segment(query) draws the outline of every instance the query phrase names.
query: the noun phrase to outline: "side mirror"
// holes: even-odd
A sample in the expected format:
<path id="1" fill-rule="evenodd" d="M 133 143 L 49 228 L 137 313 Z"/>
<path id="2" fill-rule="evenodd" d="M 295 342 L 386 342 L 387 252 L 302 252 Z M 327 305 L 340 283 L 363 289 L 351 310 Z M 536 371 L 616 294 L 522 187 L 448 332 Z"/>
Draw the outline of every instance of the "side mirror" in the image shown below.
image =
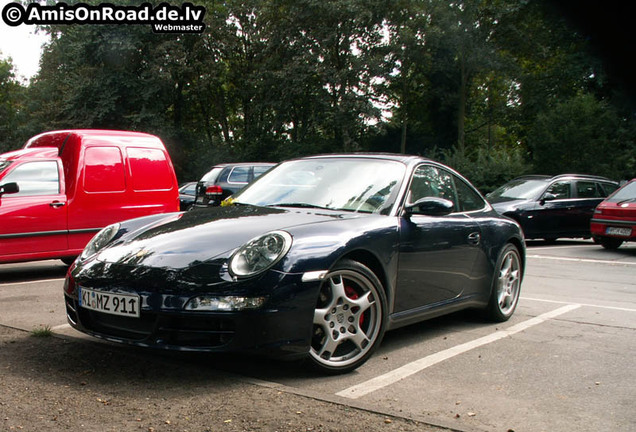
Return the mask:
<path id="1" fill-rule="evenodd" d="M 549 193 L 545 193 L 541 199 L 540 202 L 541 205 L 545 204 L 546 201 L 551 201 L 557 199 L 557 196 L 554 194 L 547 192 Z"/>
<path id="2" fill-rule="evenodd" d="M 453 211 L 454 205 L 452 201 L 443 198 L 433 197 L 424 197 L 411 204 L 405 206 L 406 215 L 417 214 L 432 216 L 442 216 L 450 214 Z"/>
<path id="3" fill-rule="evenodd" d="M 1 185 L 0 186 L 0 195 L 7 194 L 18 193 L 19 191 L 19 187 L 17 183 L 13 182 L 12 183 L 8 183 Z"/>

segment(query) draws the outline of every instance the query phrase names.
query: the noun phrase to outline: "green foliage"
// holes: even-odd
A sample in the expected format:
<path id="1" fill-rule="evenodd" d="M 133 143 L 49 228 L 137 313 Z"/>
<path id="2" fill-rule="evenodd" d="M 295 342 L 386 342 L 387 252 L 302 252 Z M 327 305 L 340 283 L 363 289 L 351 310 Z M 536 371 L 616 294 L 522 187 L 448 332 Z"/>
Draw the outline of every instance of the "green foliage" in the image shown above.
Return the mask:
<path id="1" fill-rule="evenodd" d="M 30 334 L 34 337 L 43 338 L 51 337 L 53 334 L 52 330 L 50 325 L 45 325 L 32 329 L 32 330 Z"/>
<path id="2" fill-rule="evenodd" d="M 604 101 L 598 101 L 592 94 L 582 93 L 555 105 L 553 109 L 543 112 L 537 116 L 536 122 L 529 135 L 529 143 L 532 150 L 535 166 L 540 167 L 547 174 L 557 174 L 565 171 L 572 172 L 603 175 L 619 180 L 631 177 L 634 173 L 636 153 L 634 138 L 634 125 L 619 116 L 615 110 Z"/>
<path id="3" fill-rule="evenodd" d="M 456 148 L 441 151 L 439 159 L 464 175 L 484 194 L 490 192 L 511 179 L 529 173 L 530 168 L 526 161 L 525 151 L 520 147 L 512 147 L 502 146 L 491 148 L 480 146 L 471 150 L 470 154 L 463 153 Z"/>
<path id="4" fill-rule="evenodd" d="M 23 121 L 22 106 L 23 100 L 24 88 L 16 79 L 11 60 L 0 60 L 0 153 L 1 153 L 19 148 L 24 141 L 20 133 Z"/>
<path id="5" fill-rule="evenodd" d="M 203 0 L 197 3 L 206 7 L 205 34 L 154 34 L 149 26 L 67 25 L 46 28 L 53 38 L 44 51 L 40 72 L 25 89 L 13 80 L 10 63 L 0 63 L 0 146 L 16 148 L 29 136 L 45 130 L 82 127 L 141 130 L 159 135 L 167 143 L 180 181 L 196 180 L 216 162 L 246 160 L 278 160 L 315 153 L 365 150 L 403 152 L 439 157 L 453 165 L 486 192 L 514 176 L 529 172 L 584 171 L 626 177 L 635 170 L 633 110 L 615 86 L 610 88 L 601 61 L 591 55 L 586 42 L 546 1 L 486 0 L 481 2 L 432 0 L 229 0 L 222 2 Z"/>

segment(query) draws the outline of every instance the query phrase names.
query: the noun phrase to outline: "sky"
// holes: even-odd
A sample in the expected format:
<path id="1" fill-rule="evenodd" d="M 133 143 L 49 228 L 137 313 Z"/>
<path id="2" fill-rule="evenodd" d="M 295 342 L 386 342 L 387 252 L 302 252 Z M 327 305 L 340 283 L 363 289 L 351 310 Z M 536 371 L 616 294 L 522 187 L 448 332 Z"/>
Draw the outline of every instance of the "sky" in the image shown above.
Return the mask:
<path id="1" fill-rule="evenodd" d="M 22 25 L 15 27 L 7 26 L 0 18 L 0 58 L 5 59 L 11 57 L 17 77 L 22 81 L 29 79 L 38 72 L 42 44 L 47 41 L 47 37 L 42 33 L 35 34 L 35 26 L 31 25 Z M 0 12 L 6 4 L 11 3 L 11 0 L 0 0 Z"/>

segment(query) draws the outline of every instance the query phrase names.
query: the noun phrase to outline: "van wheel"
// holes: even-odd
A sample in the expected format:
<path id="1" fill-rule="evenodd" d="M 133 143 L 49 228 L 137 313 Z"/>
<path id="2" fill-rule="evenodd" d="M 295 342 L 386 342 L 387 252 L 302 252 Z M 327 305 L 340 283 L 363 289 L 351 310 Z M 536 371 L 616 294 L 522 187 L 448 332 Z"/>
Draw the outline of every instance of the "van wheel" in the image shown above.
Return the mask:
<path id="1" fill-rule="evenodd" d="M 63 257 L 65 258 L 61 258 L 61 260 L 65 265 L 70 266 L 74 262 L 77 257 Z"/>

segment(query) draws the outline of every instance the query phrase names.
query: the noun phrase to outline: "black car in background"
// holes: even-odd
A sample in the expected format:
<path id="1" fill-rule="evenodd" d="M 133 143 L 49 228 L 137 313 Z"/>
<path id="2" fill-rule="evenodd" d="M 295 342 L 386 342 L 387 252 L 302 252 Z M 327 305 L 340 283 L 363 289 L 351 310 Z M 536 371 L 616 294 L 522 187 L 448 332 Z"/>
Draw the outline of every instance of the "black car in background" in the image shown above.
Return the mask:
<path id="1" fill-rule="evenodd" d="M 180 210 L 183 211 L 188 210 L 194 203 L 196 195 L 196 188 L 197 182 L 189 182 L 179 185 L 179 192 Z"/>
<path id="2" fill-rule="evenodd" d="M 240 190 L 255 179 L 268 170 L 275 164 L 262 162 L 247 162 L 245 163 L 231 163 L 214 165 L 209 172 L 205 174 L 197 184 L 195 206 L 199 207 L 218 206 L 224 199 Z"/>
<path id="3" fill-rule="evenodd" d="M 546 239 L 590 237 L 590 220 L 597 205 L 618 188 L 620 184 L 603 177 L 584 175 L 565 174 L 552 177 L 536 175 L 519 177 L 510 181 L 489 194 L 486 197 L 496 211 L 517 221 L 522 227 L 525 237 L 529 239 L 541 238 Z"/>

